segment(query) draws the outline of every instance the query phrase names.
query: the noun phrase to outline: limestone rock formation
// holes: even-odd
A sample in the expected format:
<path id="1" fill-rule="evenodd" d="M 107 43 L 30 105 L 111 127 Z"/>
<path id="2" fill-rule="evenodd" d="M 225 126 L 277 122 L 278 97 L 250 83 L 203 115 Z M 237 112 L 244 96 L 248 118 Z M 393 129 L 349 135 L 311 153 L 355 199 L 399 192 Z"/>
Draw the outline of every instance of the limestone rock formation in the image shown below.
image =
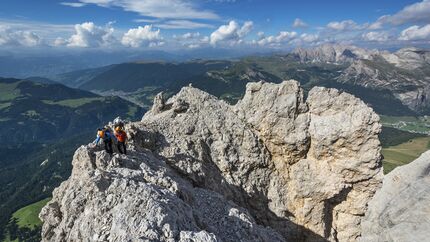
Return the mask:
<path id="1" fill-rule="evenodd" d="M 363 236 L 361 241 L 370 241 L 374 242 L 381 241 L 396 241 L 400 242 L 417 241 L 429 241 L 430 235 L 430 152 L 426 152 L 416 160 L 409 164 L 395 169 L 384 177 L 382 188 L 377 191 L 374 197 L 369 204 L 369 208 L 362 224 Z"/>
<path id="2" fill-rule="evenodd" d="M 125 125 L 130 139 L 130 154 L 111 157 L 97 147 L 83 146 L 74 153 L 72 176 L 55 190 L 52 201 L 42 210 L 40 216 L 44 223 L 42 235 L 44 241 L 107 241 L 333 241 L 353 241 L 359 239 L 361 220 L 366 211 L 367 204 L 378 188 L 382 178 L 379 136 L 380 128 L 379 117 L 361 101 L 353 96 L 333 89 L 315 88 L 310 91 L 306 101 L 302 90 L 297 81 L 286 81 L 280 84 L 262 83 L 249 83 L 244 98 L 233 106 L 196 88 L 186 87 L 167 101 L 162 95 L 157 96 L 153 108 L 143 117 L 142 121 Z"/>

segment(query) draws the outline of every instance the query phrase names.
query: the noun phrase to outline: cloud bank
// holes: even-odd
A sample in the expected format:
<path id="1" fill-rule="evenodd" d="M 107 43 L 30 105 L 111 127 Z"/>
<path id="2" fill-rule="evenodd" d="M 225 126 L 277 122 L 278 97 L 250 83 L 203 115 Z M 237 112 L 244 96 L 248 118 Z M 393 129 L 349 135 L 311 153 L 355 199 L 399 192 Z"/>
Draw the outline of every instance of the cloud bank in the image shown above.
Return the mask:
<path id="1" fill-rule="evenodd" d="M 29 31 L 14 30 L 8 27 L 2 26 L 0 26 L 0 46 L 18 46 L 31 47 L 40 45 L 42 43 L 41 39 L 36 33 Z"/>
<path id="2" fill-rule="evenodd" d="M 154 30 L 152 29 L 152 25 L 147 25 L 143 27 L 140 26 L 137 28 L 130 29 L 127 33 L 124 34 L 122 38 L 121 43 L 125 46 L 136 48 L 144 46 L 154 47 L 155 46 L 160 46 L 164 44 L 163 39 L 160 34 L 160 30 Z"/>

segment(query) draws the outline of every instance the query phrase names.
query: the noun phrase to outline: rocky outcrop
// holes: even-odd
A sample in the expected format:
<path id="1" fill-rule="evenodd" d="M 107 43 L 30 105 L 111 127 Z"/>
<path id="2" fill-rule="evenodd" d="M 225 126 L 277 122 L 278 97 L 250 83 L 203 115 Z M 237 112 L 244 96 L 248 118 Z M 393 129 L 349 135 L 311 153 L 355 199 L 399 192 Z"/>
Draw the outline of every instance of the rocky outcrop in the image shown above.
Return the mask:
<path id="1" fill-rule="evenodd" d="M 279 216 L 290 213 L 289 220 L 301 225 L 322 237 L 347 241 L 355 239 L 359 234 L 359 223 L 367 202 L 373 194 L 379 181 L 379 141 L 376 134 L 380 131 L 379 119 L 364 103 L 348 94 L 339 92 L 333 89 L 315 88 L 310 91 L 308 99 L 304 104 L 303 93 L 297 83 L 293 82 L 288 85 L 262 84 L 249 84 L 244 99 L 237 104 L 239 116 L 244 117 L 247 123 L 253 127 L 268 149 L 275 167 L 276 174 L 271 181 L 268 195 L 272 209 Z"/>
<path id="2" fill-rule="evenodd" d="M 430 237 L 430 152 L 426 152 L 416 160 L 409 164 L 395 169 L 384 177 L 382 189 L 378 190 L 374 197 L 369 204 L 369 209 L 362 224 L 362 231 L 363 236 L 361 241 L 396 241 L 400 242 L 415 241 L 428 241 Z"/>
<path id="3" fill-rule="evenodd" d="M 248 83 L 244 98 L 233 106 L 196 88 L 185 87 L 178 94 L 167 100 L 161 95 L 157 96 L 153 108 L 138 122 L 126 125 L 131 140 L 129 144 L 130 152 L 128 156 L 116 155 L 112 158 L 98 148 L 83 146 L 75 152 L 71 177 L 55 190 L 52 201 L 42 210 L 40 217 L 44 221 L 42 237 L 44 241 L 106 240 L 113 241 L 337 241 L 355 241 L 360 235 L 360 223 L 366 211 L 367 203 L 381 184 L 381 161 L 378 134 L 380 130 L 379 117 L 361 101 L 351 95 L 333 89 L 321 88 L 312 88 L 305 102 L 303 91 L 296 81 L 286 81 L 280 84 L 262 83 Z"/>

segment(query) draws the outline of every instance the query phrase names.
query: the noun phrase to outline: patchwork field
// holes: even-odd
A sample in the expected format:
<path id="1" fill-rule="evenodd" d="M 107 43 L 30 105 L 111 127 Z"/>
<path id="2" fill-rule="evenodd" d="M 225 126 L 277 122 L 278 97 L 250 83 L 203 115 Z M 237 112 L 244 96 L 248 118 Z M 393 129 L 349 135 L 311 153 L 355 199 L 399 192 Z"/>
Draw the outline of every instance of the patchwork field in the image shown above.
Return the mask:
<path id="1" fill-rule="evenodd" d="M 384 173 L 386 174 L 393 170 L 394 168 L 398 166 L 407 164 L 412 161 L 419 157 L 421 154 L 430 149 L 430 137 L 418 137 L 398 145 L 392 146 L 387 147 L 382 149 L 382 153 L 384 157 L 383 163 L 384 169 Z"/>

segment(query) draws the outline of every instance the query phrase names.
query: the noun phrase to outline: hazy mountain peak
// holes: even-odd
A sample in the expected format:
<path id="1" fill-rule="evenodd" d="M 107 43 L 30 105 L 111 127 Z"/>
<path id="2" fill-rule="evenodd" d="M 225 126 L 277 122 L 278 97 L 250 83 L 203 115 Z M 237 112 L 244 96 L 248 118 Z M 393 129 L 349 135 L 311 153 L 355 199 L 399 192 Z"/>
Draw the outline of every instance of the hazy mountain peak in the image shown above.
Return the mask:
<path id="1" fill-rule="evenodd" d="M 349 63 L 355 60 L 360 59 L 368 59 L 378 51 L 356 47 L 352 45 L 332 44 L 325 44 L 316 47 L 306 48 L 298 48 L 293 51 L 293 54 L 297 54 L 302 62 L 315 62 L 338 63 Z"/>
<path id="2" fill-rule="evenodd" d="M 393 53 L 384 52 L 381 56 L 388 62 L 398 67 L 406 69 L 414 69 L 425 66 L 430 64 L 430 51 L 414 47 L 406 47 L 408 48 L 403 48 Z"/>

